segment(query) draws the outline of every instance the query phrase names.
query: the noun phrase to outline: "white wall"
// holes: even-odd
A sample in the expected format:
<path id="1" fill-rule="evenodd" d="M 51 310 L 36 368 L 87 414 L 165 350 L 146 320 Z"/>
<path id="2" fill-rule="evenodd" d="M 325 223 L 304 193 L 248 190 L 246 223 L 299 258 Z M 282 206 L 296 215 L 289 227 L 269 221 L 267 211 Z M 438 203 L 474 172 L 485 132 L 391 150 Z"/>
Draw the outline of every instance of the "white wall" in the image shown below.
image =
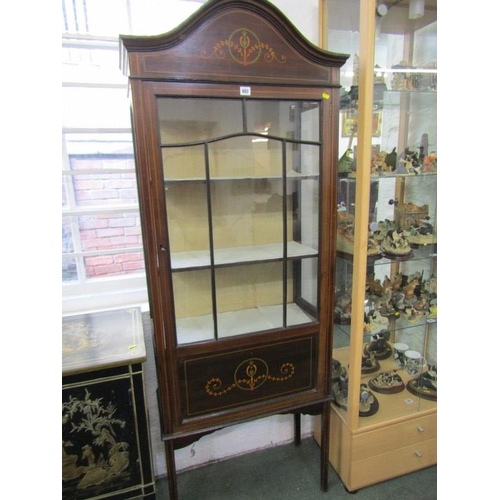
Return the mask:
<path id="1" fill-rule="evenodd" d="M 271 0 L 272 3 L 282 11 L 302 34 L 312 43 L 318 45 L 319 43 L 319 6 L 320 0 Z"/>
<path id="2" fill-rule="evenodd" d="M 294 437 L 294 420 L 293 415 L 276 415 L 276 416 L 260 419 L 249 423 L 231 426 L 204 437 L 187 448 L 176 451 L 176 460 L 177 472 L 254 451 L 291 442 Z M 151 327 L 149 323 L 149 313 L 144 313 L 145 337 L 148 359 L 146 365 L 146 390 L 150 416 L 150 430 L 152 441 L 154 473 L 158 477 L 166 476 L 166 462 L 164 446 L 161 437 L 156 393 L 157 385 L 153 348 Z M 309 41 L 317 45 L 319 40 L 318 0 L 275 0 L 273 3 L 281 10 Z M 314 423 L 314 417 L 306 415 L 302 417 L 302 436 L 307 437 L 312 435 Z"/>

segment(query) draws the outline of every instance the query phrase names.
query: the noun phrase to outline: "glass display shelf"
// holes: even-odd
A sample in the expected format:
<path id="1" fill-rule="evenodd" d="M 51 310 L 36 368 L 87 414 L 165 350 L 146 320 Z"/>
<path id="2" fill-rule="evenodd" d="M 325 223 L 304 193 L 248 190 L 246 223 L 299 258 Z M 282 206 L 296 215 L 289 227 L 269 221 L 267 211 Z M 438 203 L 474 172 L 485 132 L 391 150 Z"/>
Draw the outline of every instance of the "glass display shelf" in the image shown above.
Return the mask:
<path id="1" fill-rule="evenodd" d="M 437 193 L 437 20 L 436 1 L 426 1 L 424 14 L 417 19 L 409 15 L 410 2 L 392 2 L 324 0 L 322 4 L 324 47 L 352 54 L 339 76 L 342 87 L 340 116 L 337 236 L 332 389 L 334 400 L 330 429 L 334 436 L 330 461 L 349 491 L 436 463 L 437 393 L 437 333 L 438 315 L 437 272 L 438 226 Z"/>

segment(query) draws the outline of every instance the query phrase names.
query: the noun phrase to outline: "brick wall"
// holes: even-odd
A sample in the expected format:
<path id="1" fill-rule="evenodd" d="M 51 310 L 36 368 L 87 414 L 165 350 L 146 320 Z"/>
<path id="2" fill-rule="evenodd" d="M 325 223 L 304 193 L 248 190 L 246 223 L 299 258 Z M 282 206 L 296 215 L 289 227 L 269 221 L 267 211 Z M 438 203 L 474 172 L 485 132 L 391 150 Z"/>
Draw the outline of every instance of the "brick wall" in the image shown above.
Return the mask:
<path id="1" fill-rule="evenodd" d="M 73 186 L 76 208 L 93 207 L 107 209 L 108 207 L 137 206 L 137 211 L 80 215 L 78 220 L 82 250 L 87 251 L 103 250 L 112 251 L 121 249 L 142 247 L 142 240 L 135 173 L 100 173 L 98 169 L 121 169 L 134 167 L 133 159 L 101 159 L 73 158 L 71 164 L 73 170 L 96 169 L 96 173 L 90 174 L 86 173 L 73 176 Z M 113 254 L 84 258 L 87 278 L 112 276 L 121 275 L 144 271 L 144 262 L 142 252 L 126 253 L 117 252 Z"/>

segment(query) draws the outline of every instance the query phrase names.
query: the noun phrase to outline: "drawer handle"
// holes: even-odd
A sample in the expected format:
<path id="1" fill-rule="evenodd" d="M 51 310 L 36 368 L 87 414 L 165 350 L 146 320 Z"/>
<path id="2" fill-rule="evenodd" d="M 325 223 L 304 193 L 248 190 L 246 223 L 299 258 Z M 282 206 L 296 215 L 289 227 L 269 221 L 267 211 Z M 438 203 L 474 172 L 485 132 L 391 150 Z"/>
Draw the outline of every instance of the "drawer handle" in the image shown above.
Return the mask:
<path id="1" fill-rule="evenodd" d="M 416 456 L 420 458 L 421 456 L 422 458 L 422 453 L 417 450 L 416 449 L 415 454 Z"/>
<path id="2" fill-rule="evenodd" d="M 417 427 L 418 432 L 422 433 L 424 432 L 424 428 L 420 426 Z"/>

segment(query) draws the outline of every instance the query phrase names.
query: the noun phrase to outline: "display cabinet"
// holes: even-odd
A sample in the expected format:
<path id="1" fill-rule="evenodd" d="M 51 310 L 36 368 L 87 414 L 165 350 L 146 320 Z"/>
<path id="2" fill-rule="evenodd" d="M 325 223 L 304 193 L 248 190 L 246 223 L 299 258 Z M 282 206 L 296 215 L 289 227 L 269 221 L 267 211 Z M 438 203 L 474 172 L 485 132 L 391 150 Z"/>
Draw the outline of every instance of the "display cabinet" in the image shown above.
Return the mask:
<path id="1" fill-rule="evenodd" d="M 146 357 L 140 308 L 130 308 L 63 316 L 62 324 L 62 499 L 98 499 L 120 500 L 140 498 L 155 500 L 155 487 L 152 466 L 147 409 L 144 386 L 144 364 Z"/>
<path id="2" fill-rule="evenodd" d="M 149 293 L 159 387 L 159 405 L 165 442 L 171 499 L 177 498 L 174 450 L 202 434 L 232 424 L 278 413 L 320 412 L 323 418 L 321 484 L 326 490 L 327 456 L 331 396 L 330 381 L 333 318 L 334 269 L 339 99 L 339 69 L 348 56 L 324 51 L 310 44 L 275 6 L 266 1 L 246 0 L 209 1 L 174 31 L 155 37 L 121 36 L 121 43 L 130 78 L 134 135 Z"/>
<path id="3" fill-rule="evenodd" d="M 349 492 L 436 463 L 437 405 L 437 80 L 436 36 L 437 30 L 436 2 L 426 2 L 423 15 L 415 14 L 413 2 L 346 2 L 331 0 L 323 3 L 324 38 L 328 49 L 349 52 L 351 56 L 341 74 L 342 87 L 339 165 L 337 249 L 332 387 L 334 398 L 331 426 L 330 461 Z M 345 6 L 339 18 L 340 4 Z"/>

